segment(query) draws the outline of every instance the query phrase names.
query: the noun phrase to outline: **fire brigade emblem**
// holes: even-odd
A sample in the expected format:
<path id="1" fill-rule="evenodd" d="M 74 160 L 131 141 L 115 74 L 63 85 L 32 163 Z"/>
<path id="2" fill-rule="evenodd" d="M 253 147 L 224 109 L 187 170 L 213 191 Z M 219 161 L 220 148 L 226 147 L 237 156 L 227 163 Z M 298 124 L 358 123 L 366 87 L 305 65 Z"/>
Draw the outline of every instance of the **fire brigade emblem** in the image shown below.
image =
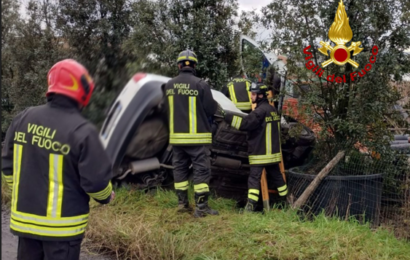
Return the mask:
<path id="1" fill-rule="evenodd" d="M 326 56 L 329 56 L 328 51 L 330 51 L 330 59 L 329 59 L 321 64 L 323 68 L 327 66 L 332 63 L 334 63 L 340 66 L 349 63 L 356 68 L 358 68 L 359 64 L 351 59 L 351 55 L 350 52 L 353 51 L 353 56 L 358 54 L 364 49 L 359 47 L 362 43 L 360 41 L 351 43 L 350 47 L 346 47 L 345 44 L 349 42 L 353 38 L 353 33 L 349 24 L 349 19 L 346 14 L 345 7 L 342 0 L 340 0 L 335 17 L 334 21 L 329 30 L 328 35 L 330 40 L 336 44 L 333 48 L 328 42 L 320 41 L 322 47 L 318 49 L 320 52 Z"/>

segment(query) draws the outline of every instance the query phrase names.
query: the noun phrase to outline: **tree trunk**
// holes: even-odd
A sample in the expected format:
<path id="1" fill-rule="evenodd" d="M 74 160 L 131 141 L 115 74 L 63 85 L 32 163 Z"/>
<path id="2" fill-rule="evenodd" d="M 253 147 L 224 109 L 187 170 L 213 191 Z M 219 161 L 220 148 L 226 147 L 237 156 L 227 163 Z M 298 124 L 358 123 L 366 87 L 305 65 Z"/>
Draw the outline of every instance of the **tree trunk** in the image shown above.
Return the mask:
<path id="1" fill-rule="evenodd" d="M 295 202 L 292 206 L 294 209 L 299 208 L 304 204 L 312 193 L 313 193 L 320 183 L 328 174 L 337 164 L 343 157 L 345 155 L 345 151 L 339 151 L 337 155 L 325 166 L 310 184 L 305 190 L 302 194 Z"/>

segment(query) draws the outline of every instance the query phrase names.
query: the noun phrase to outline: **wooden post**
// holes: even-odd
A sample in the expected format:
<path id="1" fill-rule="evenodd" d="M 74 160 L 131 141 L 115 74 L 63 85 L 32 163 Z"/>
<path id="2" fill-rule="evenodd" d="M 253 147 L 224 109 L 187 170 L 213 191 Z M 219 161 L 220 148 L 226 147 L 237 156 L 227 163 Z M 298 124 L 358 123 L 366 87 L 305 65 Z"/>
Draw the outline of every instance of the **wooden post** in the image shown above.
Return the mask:
<path id="1" fill-rule="evenodd" d="M 266 172 L 266 171 L 264 167 L 261 178 L 261 187 L 263 203 L 263 206 L 266 211 L 268 211 L 270 210 L 269 193 L 267 181 Z"/>
<path id="2" fill-rule="evenodd" d="M 345 155 L 345 151 L 339 151 L 337 155 L 325 166 L 309 185 L 302 194 L 295 202 L 292 206 L 295 209 L 300 208 L 307 200 L 312 193 L 313 193 L 320 183 L 337 164 L 343 157 Z"/>

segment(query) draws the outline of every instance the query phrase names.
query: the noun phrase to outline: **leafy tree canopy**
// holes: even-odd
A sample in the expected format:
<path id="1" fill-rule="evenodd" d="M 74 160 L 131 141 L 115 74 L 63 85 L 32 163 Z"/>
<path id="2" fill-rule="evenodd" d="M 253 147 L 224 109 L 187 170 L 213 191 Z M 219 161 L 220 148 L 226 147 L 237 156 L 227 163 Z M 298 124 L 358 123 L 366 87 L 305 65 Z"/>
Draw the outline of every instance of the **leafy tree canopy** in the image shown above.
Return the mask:
<path id="1" fill-rule="evenodd" d="M 384 137 L 390 135 L 386 118 L 394 118 L 398 119 L 398 115 L 392 108 L 400 98 L 398 91 L 392 86 L 392 82 L 401 80 L 403 75 L 409 72 L 410 64 L 410 57 L 402 52 L 410 47 L 410 5 L 408 1 L 400 0 L 377 1 L 363 0 L 365 1 L 347 0 L 343 1 L 351 30 L 353 38 L 346 46 L 350 46 L 352 42 L 361 42 L 362 51 L 356 56 L 351 55 L 352 59 L 360 64 L 357 69 L 348 63 L 342 67 L 332 63 L 324 68 L 324 72 L 321 78 L 305 67 L 307 55 L 302 51 L 310 44 L 311 60 L 316 66 L 330 58 L 317 51 L 321 48 L 320 41 L 328 42 L 334 47 L 329 38 L 328 33 L 335 19 L 336 12 L 340 1 L 327 1 L 311 0 L 307 1 L 277 0 L 262 9 L 262 15 L 256 19 L 271 30 L 272 46 L 288 56 L 288 74 L 294 88 L 299 88 L 302 97 L 298 103 L 305 108 L 308 115 L 316 114 L 316 122 L 322 127 L 321 136 L 322 144 L 344 143 L 348 148 L 359 142 L 370 147 L 382 146 L 388 144 Z M 376 61 L 364 77 L 356 76 L 353 81 L 349 75 L 353 72 L 361 72 L 373 54 L 372 49 L 375 44 L 378 48 Z M 330 82 L 325 79 L 329 75 L 342 76 L 347 74 L 345 83 Z M 383 147 L 377 147 L 378 151 L 382 151 Z M 302 90 L 301 86 L 309 86 Z"/>

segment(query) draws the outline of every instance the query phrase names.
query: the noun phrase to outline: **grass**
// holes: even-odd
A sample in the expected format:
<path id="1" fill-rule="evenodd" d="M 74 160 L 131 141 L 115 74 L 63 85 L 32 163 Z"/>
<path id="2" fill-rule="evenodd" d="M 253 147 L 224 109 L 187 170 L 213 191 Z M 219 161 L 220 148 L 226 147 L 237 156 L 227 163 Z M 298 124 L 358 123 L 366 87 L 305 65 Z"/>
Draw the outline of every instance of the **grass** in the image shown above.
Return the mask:
<path id="1" fill-rule="evenodd" d="M 219 216 L 211 216 L 201 219 L 195 219 L 189 214 L 176 214 L 177 198 L 174 192 L 159 190 L 153 194 L 146 194 L 140 191 L 121 189 L 117 191 L 116 200 L 106 206 L 91 202 L 91 216 L 83 246 L 94 252 L 111 254 L 122 260 L 131 259 L 178 259 L 201 260 L 228 259 L 281 259 L 288 260 L 301 259 L 306 260 L 313 259 L 317 260 L 380 259 L 410 259 L 410 244 L 403 240 L 399 240 L 390 232 L 384 229 L 371 230 L 368 225 L 360 225 L 354 221 L 343 221 L 319 215 L 313 221 L 302 221 L 293 210 L 274 210 L 263 215 L 256 213 L 240 214 L 233 201 L 225 199 L 211 199 L 210 205 L 221 212 Z M 8 195 L 3 191 L 7 187 L 2 186 L 2 204 L 7 202 Z"/>
<path id="2" fill-rule="evenodd" d="M 233 201 L 219 198 L 210 201 L 210 205 L 220 211 L 220 215 L 197 219 L 188 214 L 176 214 L 177 198 L 173 191 L 158 190 L 154 195 L 147 195 L 140 191 L 123 190 L 118 190 L 116 199 L 112 204 L 105 206 L 98 206 L 93 202 L 90 224 L 87 231 L 87 245 L 94 251 L 114 253 L 118 259 L 190 259 L 194 260 L 223 259 L 319 259 L 373 259 L 410 259 L 410 244 L 403 240 L 399 240 L 391 233 L 383 229 L 373 231 L 366 225 L 361 225 L 353 221 L 343 221 L 319 215 L 312 221 L 302 221 L 293 210 L 273 211 L 266 214 L 240 214 Z"/>
<path id="3" fill-rule="evenodd" d="M 12 195 L 11 194 L 10 190 L 2 173 L 1 178 L 1 200 L 2 206 L 8 206 L 10 204 Z"/>

